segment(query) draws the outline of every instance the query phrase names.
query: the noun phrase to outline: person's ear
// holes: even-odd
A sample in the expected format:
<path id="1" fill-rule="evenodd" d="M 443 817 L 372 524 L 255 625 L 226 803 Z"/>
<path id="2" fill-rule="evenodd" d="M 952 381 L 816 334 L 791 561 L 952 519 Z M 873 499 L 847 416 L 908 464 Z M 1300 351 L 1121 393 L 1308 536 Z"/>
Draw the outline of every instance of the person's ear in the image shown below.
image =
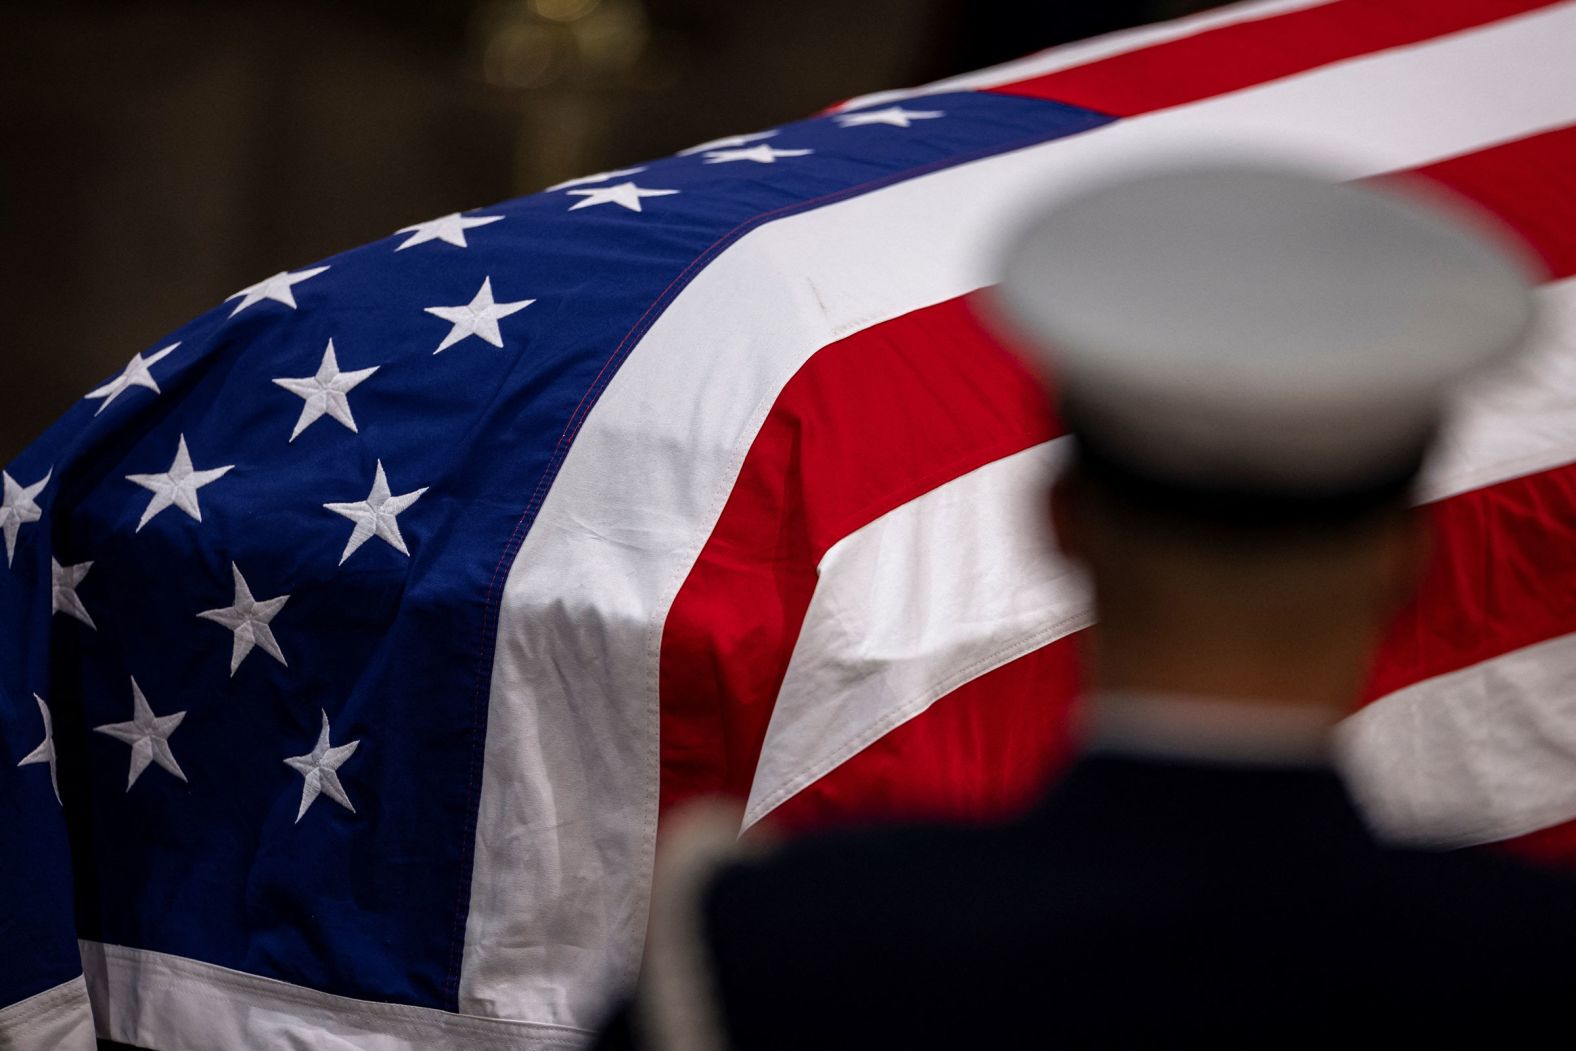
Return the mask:
<path id="1" fill-rule="evenodd" d="M 1047 520 L 1050 526 L 1055 551 L 1068 560 L 1081 563 L 1086 561 L 1086 552 L 1079 511 L 1077 490 L 1079 486 L 1074 469 L 1060 471 L 1048 487 L 1046 495 Z"/>
<path id="2" fill-rule="evenodd" d="M 1408 508 L 1398 516 L 1389 532 L 1387 547 L 1387 604 L 1392 612 L 1400 609 L 1413 599 L 1422 585 L 1431 564 L 1434 552 L 1434 521 L 1426 509 Z"/>

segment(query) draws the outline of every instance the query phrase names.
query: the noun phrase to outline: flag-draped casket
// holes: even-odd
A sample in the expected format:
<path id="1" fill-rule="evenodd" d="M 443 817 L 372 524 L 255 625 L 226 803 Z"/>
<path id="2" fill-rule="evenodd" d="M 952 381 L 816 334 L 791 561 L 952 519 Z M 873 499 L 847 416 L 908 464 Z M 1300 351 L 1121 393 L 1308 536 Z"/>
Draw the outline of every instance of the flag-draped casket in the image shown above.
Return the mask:
<path id="1" fill-rule="evenodd" d="M 0 593 L 0 1044 L 85 1047 L 88 1003 L 100 1034 L 151 1047 L 571 1047 L 638 965 L 655 837 L 674 804 L 717 792 L 743 801 L 746 820 L 804 828 L 875 814 L 999 815 L 1029 798 L 1067 753 L 1088 597 L 1077 574 L 1049 556 L 1037 506 L 1063 447 L 1036 378 L 990 337 L 975 310 L 999 241 L 1033 202 L 1139 162 L 1245 154 L 1302 160 L 1344 179 L 1426 179 L 1519 234 L 1546 271 L 1539 346 L 1515 372 L 1469 391 L 1422 486 L 1440 537 L 1426 590 L 1387 638 L 1364 705 L 1342 727 L 1344 762 L 1377 827 L 1454 846 L 1506 842 L 1557 858 L 1576 837 L 1576 259 L 1576 4 L 1499 0 L 1269 0 L 1076 45 L 938 85 L 852 101 L 814 117 L 442 219 L 253 285 L 134 357 L 4 470 Z"/>

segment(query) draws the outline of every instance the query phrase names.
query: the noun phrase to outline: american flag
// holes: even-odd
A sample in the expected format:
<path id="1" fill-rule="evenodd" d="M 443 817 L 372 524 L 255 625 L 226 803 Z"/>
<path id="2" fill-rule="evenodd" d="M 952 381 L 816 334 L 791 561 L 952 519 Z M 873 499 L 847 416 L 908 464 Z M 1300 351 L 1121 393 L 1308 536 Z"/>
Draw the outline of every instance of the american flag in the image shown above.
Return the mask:
<path id="1" fill-rule="evenodd" d="M 1074 45 L 922 88 L 857 99 L 810 118 L 408 227 L 387 239 L 257 282 L 134 357 L 4 470 L 0 512 L 0 1046 L 91 1047 L 90 1032 L 149 1047 L 573 1048 L 638 966 L 656 832 L 673 805 L 710 792 L 742 799 L 746 820 L 803 828 L 875 814 L 995 815 L 1023 803 L 1070 750 L 1076 645 L 1090 614 L 1079 577 L 1048 560 L 1032 501 L 1062 448 L 1035 378 L 984 331 L 971 305 L 1026 203 L 1155 158 L 1238 153 L 1305 160 L 1344 179 L 1417 177 L 1470 201 L 1524 238 L 1547 270 L 1545 331 L 1520 370 L 1469 391 L 1424 482 L 1440 539 L 1427 589 L 1388 637 L 1364 706 L 1342 728 L 1350 776 L 1379 828 L 1454 846 L 1506 842 L 1547 858 L 1576 857 L 1576 1 L 1512 0 L 1267 0 Z"/>

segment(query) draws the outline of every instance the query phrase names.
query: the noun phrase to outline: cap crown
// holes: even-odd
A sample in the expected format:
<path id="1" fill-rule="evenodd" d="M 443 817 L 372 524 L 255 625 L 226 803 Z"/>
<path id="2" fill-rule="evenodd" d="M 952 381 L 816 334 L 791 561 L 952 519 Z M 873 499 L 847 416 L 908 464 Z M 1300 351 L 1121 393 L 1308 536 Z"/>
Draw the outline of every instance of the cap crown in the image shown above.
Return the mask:
<path id="1" fill-rule="evenodd" d="M 1329 484 L 1414 441 L 1437 418 L 1445 386 L 1505 356 L 1523 342 L 1534 317 L 1528 267 L 1508 243 L 1477 220 L 1397 190 L 1341 183 L 1283 169 L 1225 166 L 1156 172 L 1087 191 L 1042 213 L 1007 252 L 996 303 L 1023 345 L 1046 363 L 1114 450 L 1170 475 L 1272 482 L 1304 478 Z"/>

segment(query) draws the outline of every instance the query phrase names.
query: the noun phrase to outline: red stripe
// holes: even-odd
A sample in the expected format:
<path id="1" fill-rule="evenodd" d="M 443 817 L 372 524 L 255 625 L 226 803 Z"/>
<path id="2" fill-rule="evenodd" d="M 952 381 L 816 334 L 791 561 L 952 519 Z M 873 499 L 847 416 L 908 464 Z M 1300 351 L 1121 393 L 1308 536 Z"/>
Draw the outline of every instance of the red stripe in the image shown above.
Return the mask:
<path id="1" fill-rule="evenodd" d="M 1466 493 L 1433 505 L 1437 538 L 1433 563 L 1417 598 L 1398 618 L 1386 636 L 1364 703 L 1426 679 L 1463 668 L 1501 654 L 1576 631 L 1576 468 L 1574 464 Z"/>
<path id="2" fill-rule="evenodd" d="M 816 580 L 816 566 L 830 545 L 888 511 L 972 469 L 1051 438 L 1042 388 L 1033 376 L 978 323 L 959 298 L 860 331 L 823 349 L 786 385 L 750 449 L 719 521 L 672 605 L 664 627 L 660 659 L 662 807 L 702 793 L 744 794 L 748 789 L 773 705 Z"/>
<path id="3" fill-rule="evenodd" d="M 818 352 L 786 386 L 752 446 L 716 527 L 674 602 L 665 625 L 660 662 L 662 798 L 664 808 L 700 792 L 747 793 L 774 702 L 815 584 L 816 566 L 830 545 L 884 513 L 959 475 L 1052 436 L 1036 381 L 971 316 L 962 300 L 927 307 L 850 336 Z M 1416 173 L 1472 199 L 1523 232 L 1557 277 L 1576 271 L 1576 227 L 1558 220 L 1571 206 L 1564 196 L 1576 163 L 1576 129 L 1563 129 L 1428 166 Z M 934 733 L 925 729 L 990 691 L 967 687 L 877 744 L 866 762 L 878 764 L 884 776 L 859 776 L 857 792 L 831 781 L 790 805 L 828 816 L 850 801 L 903 796 L 925 809 L 952 794 L 985 810 L 1022 797 L 1024 780 L 1014 767 L 972 773 L 969 759 L 943 760 L 948 741 L 961 741 L 963 716 Z M 1538 589 L 1508 573 L 1472 592 L 1472 577 L 1430 582 L 1429 598 L 1389 650 L 1381 681 L 1401 683 L 1450 669 L 1448 653 L 1464 663 L 1554 634 L 1564 610 L 1548 610 L 1548 624 L 1449 619 L 1448 614 L 1536 596 Z M 1519 489 L 1513 482 L 1486 496 L 1442 510 L 1466 550 L 1516 536 L 1528 500 L 1554 501 L 1538 529 L 1576 520 L 1566 494 Z M 1005 671 L 990 682 L 999 690 L 1034 678 Z M 996 713 L 1018 728 L 1043 710 Z M 1059 741 L 1041 739 L 1031 747 L 1059 755 Z"/>
<path id="4" fill-rule="evenodd" d="M 1412 44 L 1549 6 L 1555 0 L 1337 0 L 1328 4 L 1206 30 L 1197 34 L 990 89 L 994 92 L 1052 100 L 1125 117 L 1179 105 L 1246 88 L 1380 50 Z"/>

